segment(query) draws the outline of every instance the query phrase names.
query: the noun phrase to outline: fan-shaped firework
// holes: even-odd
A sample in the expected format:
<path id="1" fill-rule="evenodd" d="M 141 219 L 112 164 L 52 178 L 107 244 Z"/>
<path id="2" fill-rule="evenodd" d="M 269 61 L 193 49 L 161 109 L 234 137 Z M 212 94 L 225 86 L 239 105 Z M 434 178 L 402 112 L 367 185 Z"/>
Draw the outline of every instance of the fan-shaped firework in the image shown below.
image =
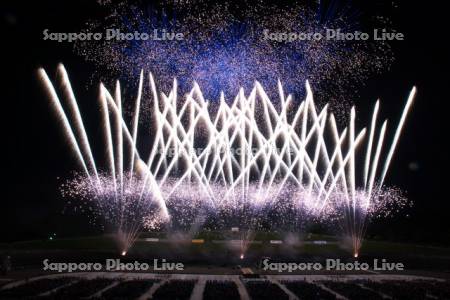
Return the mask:
<path id="1" fill-rule="evenodd" d="M 143 221 L 149 228 L 170 220 L 171 210 L 194 222 L 200 210 L 218 212 L 217 216 L 238 216 L 246 226 L 255 226 L 257 216 L 263 218 L 278 205 L 291 207 L 300 214 L 322 218 L 340 217 L 352 238 L 355 256 L 359 250 L 367 216 L 385 210 L 394 202 L 401 206 L 404 202 L 398 194 L 382 188 L 406 118 L 415 94 L 415 87 L 411 92 L 389 148 L 384 151 L 387 120 L 378 126 L 379 102 L 375 105 L 369 129 L 356 130 L 356 111 L 351 108 L 349 126 L 339 131 L 333 114 L 328 113 L 328 105 L 318 111 L 309 85 L 306 81 L 307 98 L 297 106 L 290 95 L 285 95 L 280 81 L 278 85 L 280 108 L 275 107 L 258 81 L 247 96 L 242 88 L 230 105 L 222 94 L 218 105 L 213 107 L 205 100 L 197 83 L 183 100 L 178 99 L 176 79 L 169 94 L 158 94 L 152 74 L 148 74 L 149 86 L 152 92 L 151 131 L 144 134 L 139 128 L 140 110 L 145 73 L 141 73 L 130 127 L 123 117 L 120 83 L 111 94 L 101 83 L 99 99 L 101 122 L 104 132 L 107 164 L 99 170 L 95 161 L 79 109 L 64 68 L 61 64 L 58 68 L 67 104 L 64 108 L 45 71 L 40 69 L 39 74 L 49 93 L 52 105 L 61 121 L 69 142 L 85 174 L 85 179 L 71 187 L 96 195 L 101 210 L 106 206 L 119 213 L 113 214 L 124 241 L 123 252 L 132 244 Z M 138 149 L 138 140 L 142 135 L 150 149 Z M 157 211 L 153 216 L 147 214 Z M 148 153 L 146 159 L 142 153 Z"/>

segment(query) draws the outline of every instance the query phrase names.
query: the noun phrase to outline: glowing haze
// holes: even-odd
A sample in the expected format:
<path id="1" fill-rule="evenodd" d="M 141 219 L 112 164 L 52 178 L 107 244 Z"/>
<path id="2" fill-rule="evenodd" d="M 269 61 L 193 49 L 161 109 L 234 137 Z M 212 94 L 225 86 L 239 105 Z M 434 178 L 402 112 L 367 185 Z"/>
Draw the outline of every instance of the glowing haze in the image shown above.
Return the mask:
<path id="1" fill-rule="evenodd" d="M 378 121 L 379 101 L 375 104 L 372 117 L 367 128 L 357 129 L 355 108 L 351 108 L 349 125 L 341 130 L 327 105 L 320 109 L 315 105 L 310 85 L 306 81 L 306 99 L 299 104 L 295 103 L 291 95 L 286 95 L 280 82 L 278 82 L 279 106 L 273 104 L 258 81 L 247 95 L 242 88 L 232 101 L 226 101 L 224 94 L 213 104 L 204 98 L 199 86 L 195 83 L 191 91 L 182 98 L 178 96 L 176 79 L 169 94 L 158 93 L 152 74 L 141 72 L 131 122 L 124 119 L 121 87 L 119 81 L 112 92 L 100 83 L 99 102 L 99 123 L 103 130 L 107 165 L 100 166 L 96 163 L 80 111 L 64 66 L 59 64 L 58 72 L 61 76 L 63 99 L 59 97 L 45 70 L 39 69 L 39 76 L 47 91 L 53 108 L 84 173 L 69 185 L 67 193 L 75 196 L 95 198 L 105 218 L 116 224 L 122 247 L 121 252 L 126 253 L 142 227 L 153 228 L 171 220 L 171 211 L 186 214 L 193 207 L 204 207 L 211 211 L 229 211 L 249 209 L 259 211 L 286 203 L 300 214 L 324 218 L 339 217 L 343 228 L 350 238 L 354 255 L 358 254 L 368 215 L 387 212 L 386 208 L 394 202 L 403 205 L 403 198 L 397 193 L 383 187 L 384 180 L 391 164 L 406 118 L 412 104 L 416 89 L 411 90 L 398 125 L 393 127 L 395 133 L 393 141 L 386 141 L 387 121 Z M 152 107 L 151 111 L 152 129 L 145 132 L 139 126 L 142 115 L 141 104 L 146 84 L 150 90 Z M 138 138 L 147 142 L 149 149 L 138 149 Z"/>

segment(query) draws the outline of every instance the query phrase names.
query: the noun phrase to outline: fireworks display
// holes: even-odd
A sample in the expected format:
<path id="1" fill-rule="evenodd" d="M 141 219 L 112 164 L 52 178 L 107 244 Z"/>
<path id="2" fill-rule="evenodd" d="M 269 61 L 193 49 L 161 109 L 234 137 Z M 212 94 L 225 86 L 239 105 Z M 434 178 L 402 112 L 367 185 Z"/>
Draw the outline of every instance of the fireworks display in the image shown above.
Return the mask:
<path id="1" fill-rule="evenodd" d="M 364 28 L 356 17 L 358 11 L 350 7 L 327 6 L 320 1 L 310 4 L 270 5 L 261 1 L 250 4 L 240 1 L 209 4 L 205 1 L 163 1 L 160 5 L 138 1 L 134 5 L 127 2 L 112 4 L 108 2 L 101 7 L 106 13 L 105 19 L 89 21 L 85 26 L 84 32 L 103 32 L 105 28 L 112 28 L 123 34 L 136 32 L 151 35 L 148 39 L 125 39 L 118 36 L 109 40 L 91 41 L 77 41 L 75 51 L 87 60 L 94 63 L 100 71 L 98 75 L 102 81 L 107 82 L 119 77 L 132 82 L 142 69 L 151 71 L 163 91 L 170 91 L 172 78 L 177 78 L 181 94 L 189 91 L 193 83 L 197 81 L 206 98 L 212 101 L 219 98 L 222 91 L 227 95 L 236 95 L 241 87 L 250 90 L 256 80 L 261 83 L 272 100 L 278 101 L 276 80 L 281 80 L 288 91 L 292 91 L 301 100 L 306 94 L 304 82 L 310 80 L 317 94 L 316 101 L 332 104 L 333 111 L 339 119 L 345 119 L 341 112 L 348 112 L 351 104 L 349 92 L 354 93 L 370 74 L 379 73 L 389 68 L 394 58 L 389 45 L 386 41 L 322 39 L 307 38 L 288 41 L 283 38 L 283 34 L 293 33 L 306 35 L 319 34 L 325 37 L 327 29 L 338 29 L 342 32 L 355 32 Z M 373 18 L 372 25 L 389 29 L 389 22 L 384 18 Z M 183 39 L 161 40 L 164 33 L 181 34 Z"/>
<path id="2" fill-rule="evenodd" d="M 314 102 L 310 84 L 306 82 L 306 99 L 297 105 L 291 95 L 286 95 L 280 81 L 278 85 L 279 108 L 275 106 L 259 82 L 247 94 L 242 87 L 232 102 L 226 101 L 223 93 L 215 105 L 205 99 L 197 84 L 180 100 L 176 79 L 169 94 L 158 93 L 152 74 L 140 73 L 131 123 L 124 117 L 121 85 L 117 82 L 113 93 L 100 83 L 99 102 L 99 123 L 104 132 L 105 165 L 100 165 L 94 157 L 80 111 L 64 66 L 58 66 L 65 101 L 61 101 L 46 72 L 41 68 L 38 75 L 46 87 L 53 108 L 61 122 L 66 135 L 84 173 L 63 187 L 66 195 L 96 200 L 101 214 L 110 222 L 116 225 L 122 245 L 122 251 L 126 253 L 143 226 L 152 229 L 167 223 L 188 227 L 199 223 L 217 227 L 233 225 L 251 229 L 264 223 L 274 227 L 284 227 L 286 223 L 313 219 L 338 220 L 346 234 L 351 236 L 353 254 L 358 255 L 368 216 L 385 216 L 407 204 L 399 191 L 383 185 L 416 91 L 412 89 L 398 124 L 392 141 L 386 141 L 387 121 L 378 122 L 379 102 L 375 104 L 371 121 L 367 128 L 357 129 L 355 108 L 351 109 L 348 127 L 340 129 L 333 114 L 329 112 L 328 105 L 319 110 Z M 146 99 L 152 104 L 150 116 L 143 116 L 141 105 L 145 85 L 151 90 L 151 99 Z M 139 126 L 141 117 L 150 121 L 149 129 L 144 130 Z M 291 220 L 283 220 L 289 215 L 294 216 Z"/>

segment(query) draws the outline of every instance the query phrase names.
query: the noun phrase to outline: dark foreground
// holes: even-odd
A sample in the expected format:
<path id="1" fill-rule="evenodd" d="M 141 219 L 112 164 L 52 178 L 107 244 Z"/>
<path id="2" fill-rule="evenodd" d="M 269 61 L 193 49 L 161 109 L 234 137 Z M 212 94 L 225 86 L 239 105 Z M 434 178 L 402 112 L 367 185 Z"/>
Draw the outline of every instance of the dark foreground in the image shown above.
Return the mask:
<path id="1" fill-rule="evenodd" d="M 112 238 L 105 236 L 101 237 L 20 242 L 0 245 L 0 254 L 10 256 L 11 269 L 5 274 L 0 274 L 0 299 L 215 299 L 271 299 L 450 299 L 450 250 L 446 248 L 390 243 L 378 241 L 366 241 L 358 258 L 354 258 L 338 240 L 321 236 L 308 238 L 297 244 L 290 244 L 276 236 L 258 237 L 251 242 L 243 244 L 238 240 L 225 240 L 214 237 L 197 237 L 193 239 L 142 238 L 123 256 Z M 276 270 L 264 269 L 264 260 L 278 264 L 289 263 L 319 263 L 324 265 L 327 259 L 340 260 L 343 264 L 366 263 L 370 265 L 369 270 Z M 71 272 L 45 269 L 45 260 L 49 263 L 98 263 L 102 265 L 102 270 L 75 270 Z M 109 259 L 118 259 L 125 264 L 134 262 L 147 263 L 151 268 L 147 270 L 105 270 L 105 262 Z M 383 259 L 391 263 L 402 263 L 405 270 L 374 270 L 373 261 Z M 164 261 L 172 264 L 181 263 L 184 268 L 177 270 L 173 269 L 157 270 L 153 269 L 156 258 L 160 264 Z"/>
<path id="2" fill-rule="evenodd" d="M 148 274 L 126 273 L 73 273 L 37 277 L 6 284 L 0 288 L 0 299 L 155 299 L 228 299 L 333 299 L 450 299 L 450 281 L 443 279 L 403 275 L 288 275 L 267 275 L 250 278 L 239 275 Z"/>

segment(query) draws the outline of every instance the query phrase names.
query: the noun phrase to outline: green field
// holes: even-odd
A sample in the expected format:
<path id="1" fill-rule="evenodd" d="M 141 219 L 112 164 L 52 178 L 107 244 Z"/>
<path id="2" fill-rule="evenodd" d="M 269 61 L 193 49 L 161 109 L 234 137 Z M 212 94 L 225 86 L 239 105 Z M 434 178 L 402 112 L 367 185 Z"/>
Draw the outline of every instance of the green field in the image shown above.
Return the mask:
<path id="1" fill-rule="evenodd" d="M 188 255 L 200 254 L 210 252 L 225 251 L 230 249 L 230 240 L 241 240 L 241 234 L 224 231 L 219 232 L 209 231 L 203 231 L 191 237 L 187 236 L 183 241 L 177 241 L 173 239 L 166 233 L 142 233 L 129 252 L 160 252 L 160 250 L 182 252 Z M 299 244 L 271 244 L 269 240 L 283 240 L 283 234 L 271 232 L 256 232 L 251 235 L 254 242 L 249 244 L 247 252 L 256 255 L 272 255 L 288 250 L 292 253 L 302 255 L 325 255 L 329 254 L 338 255 L 348 255 L 348 251 L 338 237 L 314 234 L 299 237 Z M 118 252 L 118 247 L 116 241 L 112 235 L 70 238 L 61 238 L 23 241 L 6 244 L 0 244 L 0 249 L 12 251 L 55 250 Z M 384 241 L 364 240 L 361 253 L 365 255 L 376 255 L 385 254 L 394 255 L 450 257 L 450 248 L 428 246 L 404 243 L 396 243 Z M 200 239 L 205 242 L 198 244 L 193 244 L 190 239 Z M 159 242 L 144 241 L 145 238 L 159 238 Z M 327 244 L 313 244 L 316 240 L 327 241 Z"/>

